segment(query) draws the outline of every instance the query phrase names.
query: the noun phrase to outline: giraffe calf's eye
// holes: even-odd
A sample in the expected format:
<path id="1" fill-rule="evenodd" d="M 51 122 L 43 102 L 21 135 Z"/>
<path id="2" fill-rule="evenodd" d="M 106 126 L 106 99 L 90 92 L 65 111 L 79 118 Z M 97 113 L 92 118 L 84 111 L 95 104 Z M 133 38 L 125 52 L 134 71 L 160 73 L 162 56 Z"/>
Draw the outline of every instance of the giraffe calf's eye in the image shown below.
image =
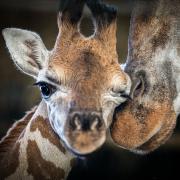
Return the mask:
<path id="1" fill-rule="evenodd" d="M 112 89 L 111 91 L 112 93 L 111 94 L 116 97 L 126 98 L 127 99 L 132 99 L 130 97 L 124 90 Z"/>
<path id="2" fill-rule="evenodd" d="M 38 85 L 41 91 L 41 93 L 43 97 L 43 98 L 47 99 L 54 93 L 56 88 L 53 86 L 45 82 L 38 82 L 33 85 Z"/>

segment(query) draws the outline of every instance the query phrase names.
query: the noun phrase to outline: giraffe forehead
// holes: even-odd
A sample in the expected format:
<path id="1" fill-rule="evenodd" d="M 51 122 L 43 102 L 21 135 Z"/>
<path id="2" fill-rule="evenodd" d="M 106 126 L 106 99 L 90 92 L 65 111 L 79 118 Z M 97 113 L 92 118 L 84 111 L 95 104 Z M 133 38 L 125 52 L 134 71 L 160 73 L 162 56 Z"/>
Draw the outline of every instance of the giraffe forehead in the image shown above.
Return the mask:
<path id="1" fill-rule="evenodd" d="M 114 62 L 112 63 L 111 59 L 109 62 L 108 59 L 110 57 L 103 57 L 97 54 L 95 54 L 90 51 L 83 51 L 80 53 L 75 53 L 73 56 L 69 55 L 63 57 L 57 57 L 53 59 L 50 62 L 48 69 L 49 70 L 55 74 L 60 81 L 64 81 L 66 82 L 68 80 L 73 81 L 75 82 L 80 80 L 84 80 L 89 83 L 93 82 L 94 81 L 98 82 L 99 80 L 108 82 L 109 79 L 112 79 L 112 76 L 116 75 L 123 76 L 123 74 L 121 70 L 120 69 L 118 62 Z"/>
<path id="2" fill-rule="evenodd" d="M 98 62 L 103 65 L 104 64 L 105 65 L 110 64 L 118 59 L 116 50 L 112 49 L 112 47 L 109 47 L 106 43 L 102 43 L 99 39 L 82 38 L 75 41 L 68 42 L 70 41 L 68 41 L 63 44 L 62 44 L 60 40 L 56 40 L 58 41 L 55 46 L 50 58 L 50 62 L 55 63 L 53 62 L 58 62 L 70 64 L 73 62 L 78 60 L 79 59 L 96 59 L 96 62 Z"/>

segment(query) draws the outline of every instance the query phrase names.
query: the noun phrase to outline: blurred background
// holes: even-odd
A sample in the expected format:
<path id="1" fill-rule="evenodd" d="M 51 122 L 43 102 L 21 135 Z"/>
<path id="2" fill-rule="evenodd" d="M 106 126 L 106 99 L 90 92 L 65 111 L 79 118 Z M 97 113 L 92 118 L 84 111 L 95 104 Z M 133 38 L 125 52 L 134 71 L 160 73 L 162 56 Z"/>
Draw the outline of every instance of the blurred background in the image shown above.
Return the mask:
<path id="1" fill-rule="evenodd" d="M 73 179 L 106 179 L 110 180 L 117 179 L 150 179 L 154 180 L 161 179 L 180 179 L 179 169 L 180 157 L 180 128 L 178 123 L 174 134 L 168 142 L 153 153 L 143 156 L 137 155 L 107 143 L 102 149 L 86 158 L 85 160 L 80 159 L 76 166 L 70 174 L 68 179 L 72 180 Z M 24 116 L 24 113 L 40 102 L 40 95 L 38 90 L 32 86 L 34 80 L 19 72 L 12 62 L 1 33 L 0 34 L 0 138 L 3 137 L 12 123 Z M 56 20 L 59 2 L 59 0 L 0 0 L 0 33 L 4 27 L 15 27 L 29 30 L 37 32 L 42 38 L 47 48 L 52 49 L 58 32 Z M 117 48 L 119 56 L 119 60 L 122 64 L 125 60 L 127 55 L 127 44 L 131 10 L 133 6 L 131 0 L 109 0 L 110 3 L 117 5 L 119 10 L 118 21 L 118 31 L 117 35 L 118 39 L 118 43 Z M 89 20 L 85 17 L 82 24 L 82 33 L 89 34 L 89 28 L 88 24 Z"/>

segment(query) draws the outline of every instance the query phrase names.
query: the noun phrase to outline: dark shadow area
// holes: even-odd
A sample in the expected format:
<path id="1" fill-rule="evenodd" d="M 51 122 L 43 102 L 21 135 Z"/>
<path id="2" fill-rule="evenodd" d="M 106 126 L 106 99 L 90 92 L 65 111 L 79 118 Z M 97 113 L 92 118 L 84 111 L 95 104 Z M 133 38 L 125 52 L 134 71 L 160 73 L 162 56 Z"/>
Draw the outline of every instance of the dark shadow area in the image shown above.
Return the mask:
<path id="1" fill-rule="evenodd" d="M 79 180 L 85 180 L 83 179 L 90 180 L 97 180 L 101 179 L 108 180 L 152 180 L 168 180 L 172 179 L 175 180 L 179 180 L 179 172 L 180 150 L 180 140 L 178 135 L 180 123 L 178 122 L 174 133 L 167 143 L 163 145 L 158 149 L 150 154 L 144 155 L 139 155 L 126 150 L 115 146 L 111 144 L 107 144 L 103 146 L 100 150 L 84 159 L 80 159 L 75 167 L 69 175 L 68 180 L 73 180 L 75 177 Z"/>
<path id="2" fill-rule="evenodd" d="M 162 147 L 156 151 L 150 154 L 146 155 L 137 155 L 122 149 L 118 148 L 113 148 L 106 145 L 104 148 L 95 154 L 88 158 L 83 165 L 82 159 L 78 164 L 72 171 L 69 176 L 68 180 L 73 180 L 75 176 L 79 180 L 84 180 L 84 179 L 88 180 L 92 179 L 96 180 L 97 179 L 114 180 L 118 179 L 125 180 L 135 179 L 150 180 L 163 180 L 168 179 L 179 180 L 179 166 L 178 166 L 180 158 L 180 149 L 169 149 Z"/>

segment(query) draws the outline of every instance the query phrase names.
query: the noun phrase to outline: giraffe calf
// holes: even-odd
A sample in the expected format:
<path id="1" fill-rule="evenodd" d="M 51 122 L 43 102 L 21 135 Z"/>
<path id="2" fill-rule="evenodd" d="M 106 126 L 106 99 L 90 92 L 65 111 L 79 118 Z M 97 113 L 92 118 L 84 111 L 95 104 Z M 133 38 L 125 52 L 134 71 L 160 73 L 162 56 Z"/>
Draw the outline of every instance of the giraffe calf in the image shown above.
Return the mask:
<path id="1" fill-rule="evenodd" d="M 75 155 L 85 155 L 92 152 L 101 147 L 106 138 L 106 132 L 110 125 L 115 107 L 127 100 L 130 90 L 131 82 L 129 77 L 126 73 L 122 71 L 118 62 L 118 56 L 116 50 L 116 17 L 117 13 L 116 9 L 101 3 L 100 1 L 87 1 L 87 4 L 91 11 L 95 27 L 94 34 L 88 38 L 83 36 L 80 32 L 79 27 L 85 0 L 69 0 L 62 1 L 58 18 L 59 33 L 54 47 L 51 51 L 47 50 L 38 34 L 30 31 L 14 28 L 8 28 L 3 31 L 3 35 L 12 58 L 14 62 L 20 70 L 36 79 L 35 85 L 39 87 L 42 95 L 42 101 L 36 109 L 26 115 L 22 120 L 17 122 L 8 133 L 0 142 L 0 174 L 2 179 L 62 179 L 66 178 L 71 167 L 71 161 Z"/>

